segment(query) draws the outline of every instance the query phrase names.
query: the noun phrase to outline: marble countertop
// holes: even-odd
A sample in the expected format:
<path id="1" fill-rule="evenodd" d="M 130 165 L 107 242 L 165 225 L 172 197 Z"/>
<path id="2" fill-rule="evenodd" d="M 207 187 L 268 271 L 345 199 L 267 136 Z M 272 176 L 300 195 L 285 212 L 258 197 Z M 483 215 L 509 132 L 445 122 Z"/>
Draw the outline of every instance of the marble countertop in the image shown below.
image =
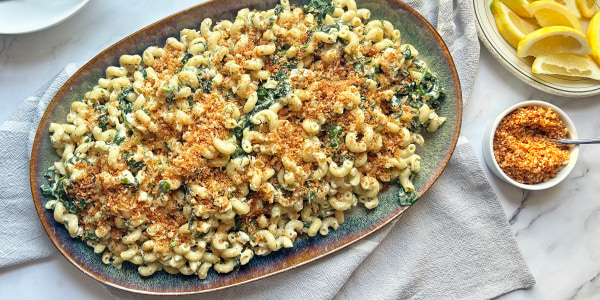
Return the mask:
<path id="1" fill-rule="evenodd" d="M 598 145 L 582 146 L 577 165 L 565 182 L 551 190 L 533 192 L 518 189 L 506 184 L 485 169 L 498 195 L 522 253 L 537 282 L 533 288 L 517 291 L 504 295 L 501 299 L 583 299 L 600 297 L 600 183 L 600 161 L 593 151 L 598 151 Z M 68 63 L 87 61 L 107 47 L 139 29 L 180 10 L 195 5 L 199 1 L 181 0 L 166 2 L 155 0 L 142 2 L 138 5 L 125 5 L 114 1 L 92 1 L 77 14 L 59 25 L 40 32 L 21 35 L 0 35 L 0 123 L 6 120 L 23 100 L 56 74 Z M 481 150 L 482 130 L 495 116 L 510 105 L 529 99 L 545 100 L 563 108 L 573 119 L 581 137 L 600 137 L 600 96 L 580 99 L 571 99 L 550 95 L 539 91 L 518 80 L 501 66 L 482 45 L 479 71 L 472 99 L 464 110 L 462 132 L 471 142 L 482 162 Z M 14 298 L 27 299 L 42 296 L 46 299 L 79 298 L 109 298 L 110 294 L 101 284 L 83 274 L 57 253 L 50 258 L 0 270 L 0 298 Z"/>

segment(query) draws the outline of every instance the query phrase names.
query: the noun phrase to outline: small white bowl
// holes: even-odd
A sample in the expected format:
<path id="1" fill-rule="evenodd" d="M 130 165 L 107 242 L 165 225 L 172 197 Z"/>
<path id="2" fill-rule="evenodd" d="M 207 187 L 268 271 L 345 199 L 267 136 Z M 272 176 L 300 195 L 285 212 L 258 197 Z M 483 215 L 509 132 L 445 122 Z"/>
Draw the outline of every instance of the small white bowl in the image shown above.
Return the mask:
<path id="1" fill-rule="evenodd" d="M 537 100 L 529 100 L 514 105 L 510 107 L 497 116 L 495 120 L 490 124 L 485 132 L 483 140 L 483 157 L 488 167 L 496 176 L 513 185 L 520 188 L 530 190 L 541 190 L 550 188 L 558 184 L 566 178 L 575 166 L 579 152 L 579 147 L 575 146 L 571 148 L 569 161 L 567 165 L 558 172 L 557 176 L 548 180 L 548 181 L 535 184 L 526 184 L 520 183 L 512 179 L 504 173 L 498 164 L 495 158 L 493 148 L 493 142 L 496 129 L 503 118 L 511 112 L 519 108 L 533 105 L 543 107 L 549 107 L 555 112 L 563 122 L 569 131 L 568 138 L 576 140 L 578 136 L 574 125 L 572 121 L 565 112 L 556 106 L 546 102 Z"/>

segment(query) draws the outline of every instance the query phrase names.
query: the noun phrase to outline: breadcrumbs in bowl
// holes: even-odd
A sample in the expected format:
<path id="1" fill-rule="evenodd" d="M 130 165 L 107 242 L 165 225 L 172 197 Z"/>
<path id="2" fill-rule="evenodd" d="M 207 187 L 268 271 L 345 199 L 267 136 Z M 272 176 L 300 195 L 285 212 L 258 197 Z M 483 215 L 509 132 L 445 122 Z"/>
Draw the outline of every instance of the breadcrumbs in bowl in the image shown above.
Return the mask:
<path id="1" fill-rule="evenodd" d="M 546 102 L 533 100 L 520 103 L 506 110 L 495 119 L 484 142 L 484 157 L 488 166 L 498 176 L 508 182 L 521 188 L 533 190 L 544 189 L 554 186 L 564 179 L 572 169 L 577 158 L 578 150 L 577 146 L 569 146 L 551 142 L 550 138 L 576 138 L 576 133 L 573 123 L 564 112 L 557 107 Z"/>
<path id="2" fill-rule="evenodd" d="M 513 111 L 504 117 L 496 129 L 493 142 L 494 156 L 501 169 L 511 178 L 519 183 L 534 184 L 547 181 L 548 179 L 556 177 L 557 173 L 568 163 L 570 154 L 570 146 L 554 143 L 548 140 L 552 138 L 568 138 L 568 130 L 555 112 L 551 108 L 531 105 L 532 106 L 521 107 Z"/>

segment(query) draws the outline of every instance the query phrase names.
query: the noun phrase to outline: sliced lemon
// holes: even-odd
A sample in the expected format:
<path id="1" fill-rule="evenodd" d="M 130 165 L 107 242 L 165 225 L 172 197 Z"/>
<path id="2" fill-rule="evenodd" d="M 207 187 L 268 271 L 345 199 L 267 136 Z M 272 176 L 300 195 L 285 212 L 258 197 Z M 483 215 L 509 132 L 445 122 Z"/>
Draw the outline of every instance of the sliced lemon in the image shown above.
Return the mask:
<path id="1" fill-rule="evenodd" d="M 595 14 L 596 10 L 596 0 L 576 0 L 576 3 L 579 10 L 584 17 L 590 18 Z"/>
<path id="2" fill-rule="evenodd" d="M 533 2 L 525 7 L 537 21 L 539 25 L 543 27 L 554 26 L 562 26 L 569 27 L 581 31 L 582 29 L 580 21 L 577 18 L 571 11 L 564 6 L 555 2 L 547 0 Z"/>
<path id="3" fill-rule="evenodd" d="M 526 35 L 525 38 L 520 41 L 517 50 L 517 56 L 522 57 L 533 56 L 537 57 L 555 54 L 592 54 L 588 41 L 582 32 L 568 27 L 560 26 L 551 26 L 549 27 L 542 28 Z"/>
<path id="4" fill-rule="evenodd" d="M 527 18 L 531 18 L 532 17 L 530 13 L 525 7 L 525 6 L 529 4 L 530 1 L 526 0 L 501 0 L 502 4 L 503 3 L 518 15 L 521 17 Z"/>
<path id="5" fill-rule="evenodd" d="M 589 23 L 587 31 L 587 38 L 591 49 L 593 53 L 593 57 L 600 66 L 600 12 L 598 12 L 592 18 Z"/>
<path id="6" fill-rule="evenodd" d="M 564 6 L 572 12 L 574 16 L 578 19 L 580 19 L 583 17 L 582 16 L 577 6 L 576 1 L 577 0 L 552 0 L 555 2 Z"/>
<path id="7" fill-rule="evenodd" d="M 493 0 L 490 6 L 490 8 L 494 16 L 497 27 L 499 32 L 508 43 L 515 48 L 517 48 L 518 44 L 525 36 L 525 35 L 538 29 L 540 27 L 531 22 L 520 17 L 511 10 L 499 0 Z"/>
<path id="8" fill-rule="evenodd" d="M 600 69 L 592 59 L 587 56 L 582 56 L 566 54 L 558 54 L 554 55 L 544 56 L 536 58 L 532 66 L 533 73 L 538 74 L 545 74 L 569 76 L 589 78 L 597 80 L 600 80 Z"/>

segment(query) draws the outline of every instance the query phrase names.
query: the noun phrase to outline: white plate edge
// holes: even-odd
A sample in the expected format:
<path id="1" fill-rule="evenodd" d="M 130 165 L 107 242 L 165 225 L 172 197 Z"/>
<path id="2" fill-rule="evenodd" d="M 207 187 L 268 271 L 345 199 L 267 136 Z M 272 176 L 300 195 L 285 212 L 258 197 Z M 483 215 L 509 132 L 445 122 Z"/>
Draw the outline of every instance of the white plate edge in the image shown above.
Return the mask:
<path id="1" fill-rule="evenodd" d="M 24 34 L 36 32 L 55 26 L 65 21 L 74 15 L 78 12 L 86 5 L 91 1 L 89 0 L 81 0 L 83 1 L 79 3 L 71 9 L 73 10 L 68 14 L 63 17 L 63 18 L 58 20 L 33 29 L 31 29 L 20 31 L 2 31 L 0 28 L 0 34 L 11 35 Z"/>

